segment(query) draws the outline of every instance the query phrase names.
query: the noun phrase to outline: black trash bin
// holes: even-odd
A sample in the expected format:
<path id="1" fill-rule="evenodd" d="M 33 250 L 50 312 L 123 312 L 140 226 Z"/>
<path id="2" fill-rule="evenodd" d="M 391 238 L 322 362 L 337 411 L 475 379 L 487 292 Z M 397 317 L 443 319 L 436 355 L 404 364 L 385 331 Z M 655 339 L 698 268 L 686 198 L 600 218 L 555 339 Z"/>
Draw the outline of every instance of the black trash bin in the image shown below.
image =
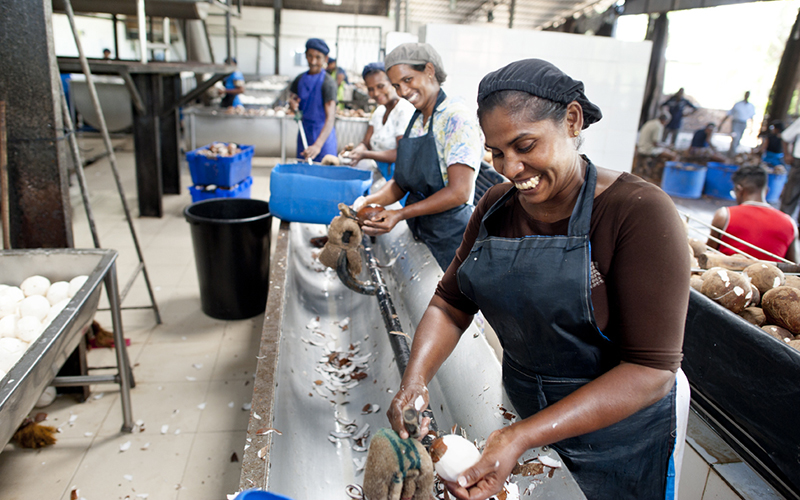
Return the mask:
<path id="1" fill-rule="evenodd" d="M 185 208 L 184 215 L 190 226 L 200 290 L 202 312 L 213 318 L 229 320 L 250 318 L 259 314 L 265 310 L 268 290 L 271 230 L 271 218 L 268 202 L 254 199 L 219 198 L 193 203 Z"/>

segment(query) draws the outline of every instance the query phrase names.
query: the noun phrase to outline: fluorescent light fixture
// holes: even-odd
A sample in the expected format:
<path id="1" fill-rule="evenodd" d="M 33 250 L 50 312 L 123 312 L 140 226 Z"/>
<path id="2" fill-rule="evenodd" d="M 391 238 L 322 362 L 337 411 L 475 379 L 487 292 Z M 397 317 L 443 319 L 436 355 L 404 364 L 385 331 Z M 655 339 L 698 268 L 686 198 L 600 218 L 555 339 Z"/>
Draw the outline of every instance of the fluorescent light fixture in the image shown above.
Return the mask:
<path id="1" fill-rule="evenodd" d="M 322 3 L 326 5 L 338 6 L 342 4 L 342 0 L 322 0 Z"/>

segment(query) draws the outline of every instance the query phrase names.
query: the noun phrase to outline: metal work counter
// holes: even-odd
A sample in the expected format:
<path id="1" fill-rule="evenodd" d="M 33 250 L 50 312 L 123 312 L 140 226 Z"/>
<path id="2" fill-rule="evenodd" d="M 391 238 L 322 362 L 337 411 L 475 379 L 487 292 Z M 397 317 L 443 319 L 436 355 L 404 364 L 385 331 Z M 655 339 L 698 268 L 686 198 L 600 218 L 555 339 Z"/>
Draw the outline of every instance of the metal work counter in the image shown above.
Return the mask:
<path id="1" fill-rule="evenodd" d="M 376 299 L 347 289 L 332 270 L 325 270 L 312 256 L 311 238 L 326 234 L 324 225 L 281 223 L 271 267 L 270 286 L 240 482 L 241 489 L 261 488 L 299 500 L 326 498 L 345 498 L 346 485 L 364 482 L 356 463 L 366 459 L 367 453 L 353 450 L 347 440 L 330 442 L 329 433 L 337 430 L 336 416 L 355 421 L 359 428 L 368 423 L 371 434 L 388 425 L 385 412 L 401 380 Z M 501 407 L 513 410 L 502 388 L 500 364 L 479 328 L 474 322 L 429 386 L 431 405 L 440 428 L 447 431 L 455 424 L 465 429 L 469 440 L 484 441 L 492 431 L 510 423 Z M 414 241 L 404 222 L 390 233 L 379 238 L 373 248 L 377 259 L 387 266 L 382 269 L 404 331 L 413 334 L 442 273 L 425 245 Z M 346 349 L 359 343 L 362 356 L 370 353 L 366 378 L 345 393 L 334 396 L 315 389 L 315 380 L 323 378 L 317 370 L 326 348 Z M 522 493 L 528 485 L 535 486 L 529 498 L 578 499 L 585 498 L 569 472 L 562 466 L 551 476 L 514 477 Z M 523 458 L 545 455 L 559 459 L 553 450 L 531 449 Z M 381 406 L 375 413 L 365 414 L 362 410 L 367 404 Z M 317 324 L 326 337 L 312 333 Z"/>

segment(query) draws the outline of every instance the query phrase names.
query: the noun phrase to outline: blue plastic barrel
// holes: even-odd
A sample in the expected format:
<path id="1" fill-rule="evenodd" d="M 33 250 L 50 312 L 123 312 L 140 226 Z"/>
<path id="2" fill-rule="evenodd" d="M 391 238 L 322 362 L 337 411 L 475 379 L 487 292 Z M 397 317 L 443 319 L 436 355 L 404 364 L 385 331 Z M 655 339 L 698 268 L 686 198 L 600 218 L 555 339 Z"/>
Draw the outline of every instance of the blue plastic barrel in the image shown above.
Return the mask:
<path id="1" fill-rule="evenodd" d="M 731 178 L 734 172 L 738 169 L 738 165 L 727 164 L 715 162 L 708 162 L 707 167 L 708 170 L 706 176 L 703 194 L 716 198 L 726 200 L 736 200 L 731 193 L 734 187 Z"/>
<path id="2" fill-rule="evenodd" d="M 248 490 L 240 493 L 235 497 L 235 500 L 293 500 L 289 498 L 281 495 L 280 495 L 260 490 Z"/>
<path id="3" fill-rule="evenodd" d="M 781 193 L 787 179 L 787 173 L 781 174 L 768 174 L 768 190 L 766 200 L 769 203 L 775 203 L 779 202 Z"/>
<path id="4" fill-rule="evenodd" d="M 697 199 L 702 195 L 705 182 L 707 169 L 705 167 L 687 163 L 671 161 L 665 163 L 661 184 L 661 188 L 669 195 L 684 198 Z"/>

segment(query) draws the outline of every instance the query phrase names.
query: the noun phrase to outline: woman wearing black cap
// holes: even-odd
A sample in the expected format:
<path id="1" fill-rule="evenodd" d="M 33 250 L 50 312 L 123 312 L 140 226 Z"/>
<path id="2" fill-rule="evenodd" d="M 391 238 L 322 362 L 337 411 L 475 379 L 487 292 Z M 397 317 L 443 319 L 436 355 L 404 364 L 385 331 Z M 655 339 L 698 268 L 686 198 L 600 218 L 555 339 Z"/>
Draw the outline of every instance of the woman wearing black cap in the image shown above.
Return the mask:
<path id="1" fill-rule="evenodd" d="M 462 101 L 446 96 L 440 86 L 446 77 L 439 54 L 428 44 L 407 43 L 397 47 L 386 57 L 385 64 L 389 77 L 398 94 L 410 102 L 416 110 L 398 145 L 394 177 L 376 193 L 367 197 L 364 202 L 385 206 L 398 201 L 408 194 L 406 205 L 402 209 L 382 211 L 382 220 L 365 222 L 364 230 L 367 234 L 376 235 L 391 231 L 398 222 L 406 220 L 414 236 L 424 242 L 442 269 L 446 269 L 452 260 L 473 209 L 472 203 L 476 176 L 483 154 L 483 143 L 479 126 L 473 112 Z"/>
<path id="2" fill-rule="evenodd" d="M 308 71 L 297 76 L 290 88 L 292 95 L 290 102 L 291 108 L 301 113 L 303 127 L 307 142 L 307 149 L 303 144 L 301 135 L 298 131 L 297 144 L 297 157 L 320 161 L 326 155 L 338 155 L 335 127 L 336 95 L 337 91 L 336 83 L 325 71 L 329 50 L 327 44 L 319 38 L 310 38 L 306 44 L 306 57 L 309 67 Z"/>
<path id="3" fill-rule="evenodd" d="M 387 181 L 392 178 L 397 151 L 397 144 L 404 132 L 414 112 L 414 107 L 406 100 L 399 97 L 387 75 L 383 63 L 370 63 L 364 67 L 362 73 L 369 95 L 378 105 L 371 115 L 368 128 L 363 140 L 348 155 L 354 166 L 363 160 L 373 160 Z"/>
<path id="4" fill-rule="evenodd" d="M 656 187 L 632 175 L 597 167 L 578 151 L 581 130 L 602 118 L 601 111 L 584 96 L 583 86 L 547 62 L 533 59 L 515 62 L 483 78 L 479 88 L 478 115 L 497 170 L 512 182 L 491 187 L 478 204 L 453 262 L 448 269 L 416 331 L 410 359 L 400 389 L 388 412 L 393 428 L 406 437 L 400 413 L 420 396 L 428 400 L 427 386 L 479 309 L 496 331 L 503 347 L 503 382 L 507 395 L 522 419 L 489 435 L 481 460 L 448 486 L 460 499 L 485 499 L 498 492 L 520 456 L 531 447 L 550 445 L 557 450 L 589 499 L 662 499 L 675 497 L 676 422 L 688 415 L 688 409 L 676 414 L 676 385 L 680 400 L 686 379 L 678 372 L 688 300 L 689 262 L 684 227 L 669 197 Z"/>

